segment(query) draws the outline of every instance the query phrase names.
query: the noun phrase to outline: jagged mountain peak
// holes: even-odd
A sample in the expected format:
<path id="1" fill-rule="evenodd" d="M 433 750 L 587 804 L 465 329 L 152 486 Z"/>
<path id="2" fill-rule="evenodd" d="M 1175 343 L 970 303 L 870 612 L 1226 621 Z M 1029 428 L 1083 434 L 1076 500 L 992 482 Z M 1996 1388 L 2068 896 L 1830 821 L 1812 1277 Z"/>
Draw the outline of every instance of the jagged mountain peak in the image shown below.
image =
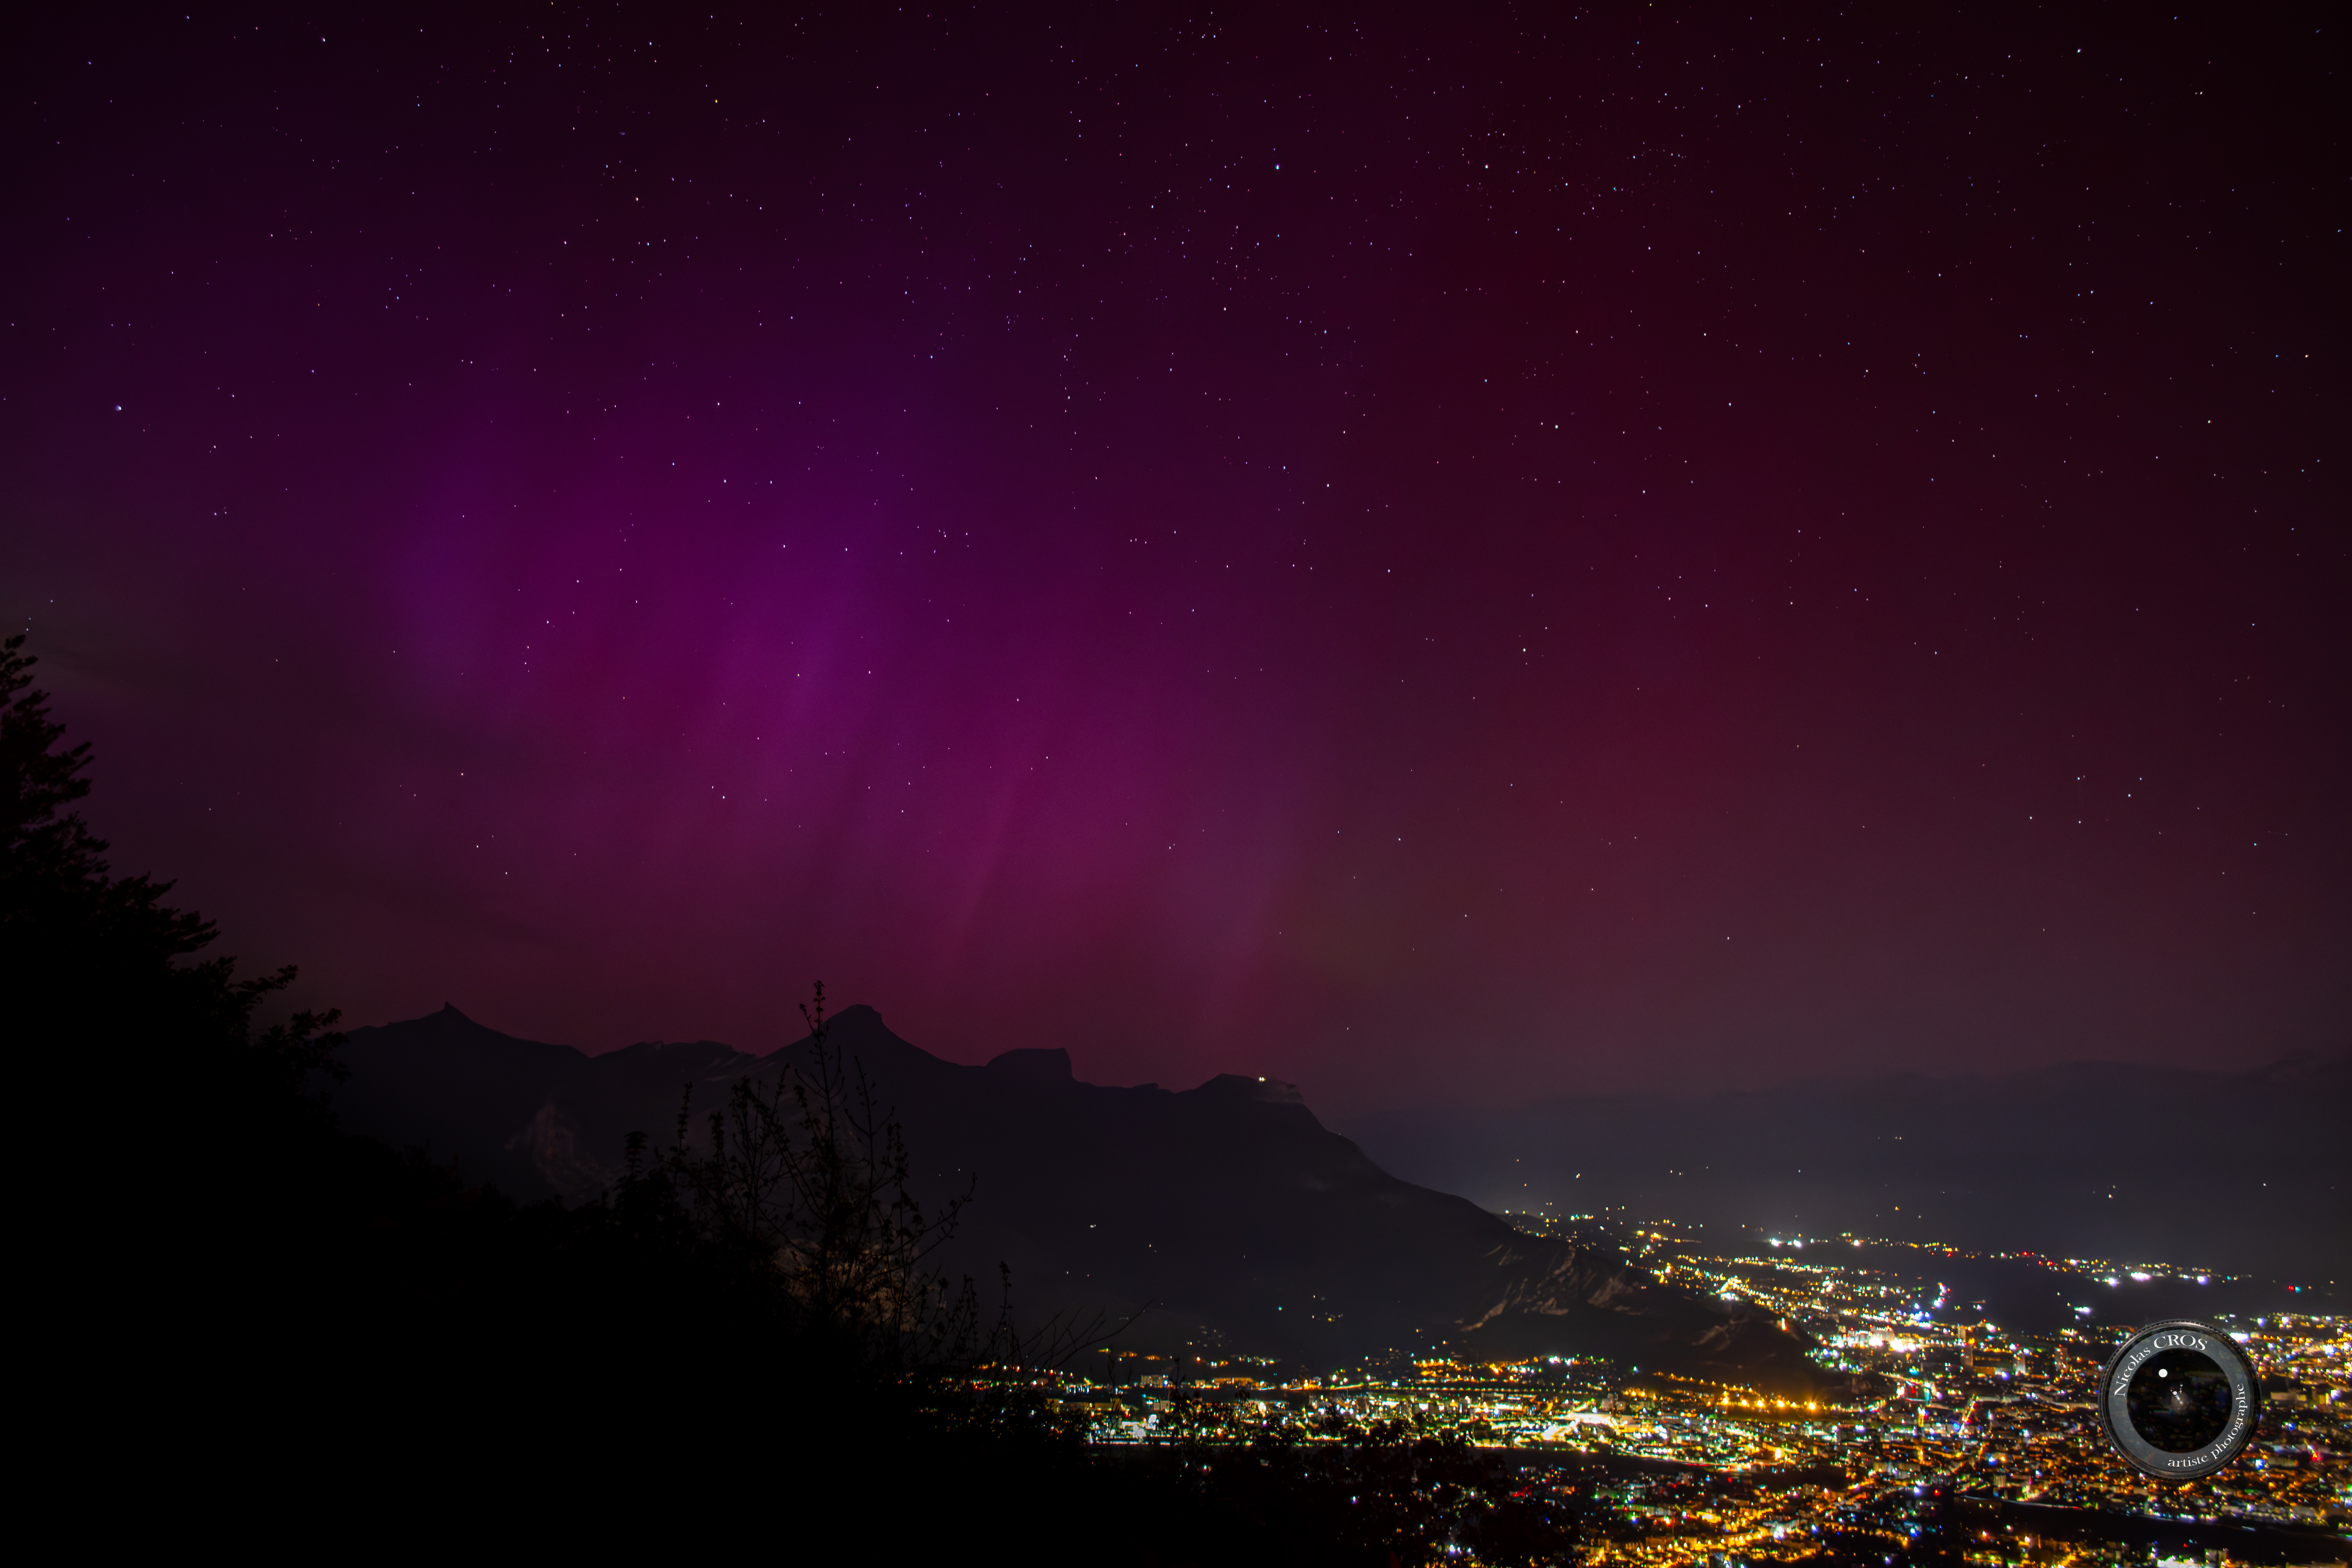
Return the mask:
<path id="1" fill-rule="evenodd" d="M 950 1062 L 895 1036 L 871 1006 L 845 1006 L 829 1021 L 829 1033 L 902 1127 L 916 1195 L 934 1203 L 978 1183 L 943 1264 L 982 1279 L 1009 1264 L 1025 1311 L 1132 1318 L 1220 1334 L 1226 1344 L 1327 1363 L 1448 1341 L 1474 1354 L 1625 1352 L 1644 1367 L 1682 1365 L 1795 1388 L 1819 1378 L 1795 1340 L 1739 1310 L 1653 1281 L 1612 1253 L 1526 1236 L 1468 1200 L 1396 1179 L 1314 1118 L 1296 1084 L 1254 1074 L 1221 1073 L 1191 1090 L 1107 1087 L 1077 1079 L 1066 1049 L 1034 1047 L 1002 1053 L 983 1068 Z M 646 1042 L 596 1058 L 471 1025 L 455 1028 L 445 1013 L 353 1034 L 352 1079 L 337 1099 L 351 1125 L 396 1143 L 416 1143 L 521 1196 L 591 1197 L 616 1178 L 627 1133 L 675 1128 L 682 1099 L 699 1116 L 734 1079 L 806 1058 L 807 1038 L 760 1058 L 714 1041 Z"/>

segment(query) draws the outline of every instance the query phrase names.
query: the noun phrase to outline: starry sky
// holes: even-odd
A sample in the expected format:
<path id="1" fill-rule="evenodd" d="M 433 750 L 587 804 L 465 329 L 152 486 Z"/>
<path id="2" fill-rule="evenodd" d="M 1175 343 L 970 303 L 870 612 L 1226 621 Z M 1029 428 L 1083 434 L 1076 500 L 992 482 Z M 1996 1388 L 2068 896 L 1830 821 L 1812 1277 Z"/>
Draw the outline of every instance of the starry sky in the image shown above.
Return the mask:
<path id="1" fill-rule="evenodd" d="M 1090 1079 L 1188 1085 L 1225 1068 L 1296 1079 L 1326 1113 L 1895 1070 L 1999 1070 L 2083 1057 L 2220 1067 L 2341 1048 L 2352 1013 L 2345 454 L 2342 48 L 2286 8 L 1385 7 L 740 8 L 560 4 L 383 9 L 57 8 L 9 23 L 0 366 L 0 622 L 28 632 L 61 716 L 99 754 L 89 815 L 122 869 L 171 875 L 248 964 L 302 963 L 301 996 L 373 1023 L 455 1005 L 507 1031 L 602 1049 L 652 1037 L 780 1045 L 812 978 L 947 1057 L 1065 1045 Z"/>

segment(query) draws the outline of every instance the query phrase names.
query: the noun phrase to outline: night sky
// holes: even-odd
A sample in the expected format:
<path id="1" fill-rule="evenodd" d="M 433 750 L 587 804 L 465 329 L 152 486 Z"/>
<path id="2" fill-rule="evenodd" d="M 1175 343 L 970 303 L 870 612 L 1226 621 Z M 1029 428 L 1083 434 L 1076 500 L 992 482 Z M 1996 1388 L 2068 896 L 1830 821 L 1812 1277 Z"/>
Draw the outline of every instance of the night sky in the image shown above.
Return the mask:
<path id="1" fill-rule="evenodd" d="M 1500 8 L 731 9 L 563 5 L 17 15 L 5 41 L 6 243 L 0 250 L 0 625 L 27 631 L 60 716 L 98 752 L 89 816 L 121 869 L 171 875 L 248 964 L 302 963 L 301 997 L 373 1023 L 453 1004 L 508 1032 L 604 1049 L 649 1037 L 780 1045 L 812 978 L 949 1058 L 1066 1045 L 1082 1078 L 1187 1086 L 1224 1068 L 1293 1079 L 1327 1114 L 1610 1089 L 1757 1085 L 1808 1074 L 2000 1069 L 2085 1057 L 2231 1067 L 2343 1047 L 2352 918 L 2342 48 L 2287 10 Z"/>

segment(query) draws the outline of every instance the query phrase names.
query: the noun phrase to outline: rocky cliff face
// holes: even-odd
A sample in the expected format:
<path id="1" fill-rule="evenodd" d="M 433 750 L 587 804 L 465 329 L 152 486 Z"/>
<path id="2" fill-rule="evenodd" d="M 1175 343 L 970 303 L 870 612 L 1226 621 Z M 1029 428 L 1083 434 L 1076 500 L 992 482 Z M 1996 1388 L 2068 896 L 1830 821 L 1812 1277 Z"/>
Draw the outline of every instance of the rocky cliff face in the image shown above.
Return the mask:
<path id="1" fill-rule="evenodd" d="M 1231 1348 L 1329 1363 L 1385 1352 L 1454 1352 L 1499 1356 L 1607 1352 L 1654 1370 L 1681 1370 L 1790 1391 L 1820 1391 L 1827 1380 L 1768 1315 L 1657 1283 L 1606 1247 L 1529 1237 L 1462 1198 L 1396 1180 L 1318 1121 L 1293 1085 L 1245 1075 L 1223 1074 L 1189 1091 L 1079 1082 L 1063 1050 L 1015 1050 L 979 1068 L 946 1062 L 895 1037 L 870 1007 L 837 1015 L 832 1033 L 901 1121 L 922 1196 L 933 1202 L 978 1181 L 950 1263 L 983 1279 L 1010 1264 L 1024 1313 L 1126 1317 L 1219 1337 Z M 337 1099 L 347 1126 L 399 1143 L 417 1143 L 520 1196 L 583 1200 L 614 1180 L 629 1131 L 671 1137 L 684 1096 L 700 1111 L 718 1108 L 732 1080 L 799 1058 L 806 1043 L 761 1059 L 709 1042 L 641 1045 L 601 1057 L 508 1037 L 446 1009 L 428 1017 L 355 1033 L 348 1054 L 354 1076 Z"/>

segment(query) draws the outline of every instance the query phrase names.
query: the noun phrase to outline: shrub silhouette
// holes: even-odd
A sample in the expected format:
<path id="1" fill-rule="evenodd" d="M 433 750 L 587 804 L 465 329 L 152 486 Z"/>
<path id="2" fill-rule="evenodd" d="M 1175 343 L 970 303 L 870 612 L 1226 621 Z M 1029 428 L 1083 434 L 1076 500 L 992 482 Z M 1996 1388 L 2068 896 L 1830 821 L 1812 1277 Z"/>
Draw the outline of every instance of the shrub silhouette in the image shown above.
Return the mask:
<path id="1" fill-rule="evenodd" d="M 827 1039 L 818 987 L 807 1060 L 738 1084 L 694 1145 L 688 1104 L 667 1149 L 631 1138 L 626 1177 L 600 1203 L 520 1206 L 448 1168 L 335 1130 L 336 1013 L 303 1012 L 257 1029 L 256 1017 L 297 972 L 239 979 L 211 921 L 164 902 L 172 883 L 115 875 L 80 815 L 90 747 L 64 748 L 20 635 L 0 644 L 0 997 L 37 1107 L 100 1100 L 99 1126 L 38 1133 L 47 1192 L 33 1205 L 40 1336 L 79 1373 L 42 1425 L 68 1463 L 111 1475 L 130 1451 L 144 1458 L 126 1511 L 170 1532 L 331 1549 L 395 1542 L 664 1551 L 740 1541 L 812 1563 L 890 1563 L 998 1546 L 1041 1563 L 1421 1564 L 1464 1548 L 1496 1564 L 1567 1562 L 1568 1525 L 1490 1455 L 1391 1428 L 1322 1432 L 1276 1420 L 1250 1446 L 1177 1442 L 1118 1453 L 1094 1449 L 1024 1373 L 1083 1341 L 1052 1327 L 1024 1341 L 1013 1331 L 1008 1279 L 993 1309 L 932 1266 L 971 1188 L 929 1210 L 914 1197 L 898 1128 Z"/>
<path id="2" fill-rule="evenodd" d="M 1008 1289 L 992 1318 L 983 1313 L 973 1280 L 956 1285 L 931 1259 L 954 1235 L 971 1186 L 929 1213 L 909 1188 L 910 1165 L 901 1129 L 863 1070 L 828 1037 L 822 982 L 801 1010 L 810 1031 L 804 1057 L 735 1080 L 723 1109 L 708 1114 L 707 1148 L 691 1143 L 691 1084 L 685 1089 L 673 1144 L 648 1156 L 645 1133 L 630 1136 L 621 1202 L 675 1202 L 703 1245 L 774 1293 L 776 1316 L 811 1343 L 890 1378 L 1017 1362 L 1022 1347 L 1012 1328 Z"/>

